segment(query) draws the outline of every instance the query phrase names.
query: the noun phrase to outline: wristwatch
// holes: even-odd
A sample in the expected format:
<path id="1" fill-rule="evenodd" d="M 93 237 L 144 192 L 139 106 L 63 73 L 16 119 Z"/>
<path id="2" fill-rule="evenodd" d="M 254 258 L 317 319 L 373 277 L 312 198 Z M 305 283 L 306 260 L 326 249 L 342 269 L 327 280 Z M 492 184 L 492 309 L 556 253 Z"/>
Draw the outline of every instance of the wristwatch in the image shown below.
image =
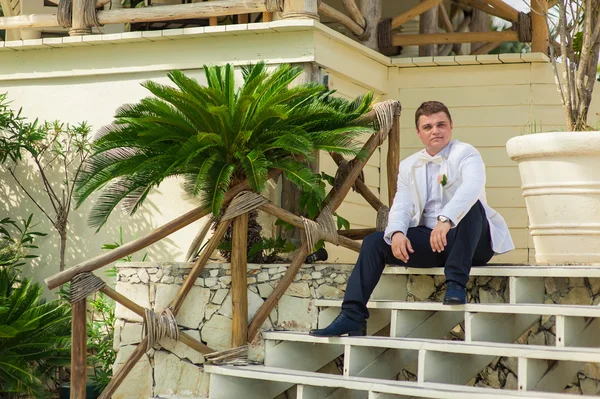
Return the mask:
<path id="1" fill-rule="evenodd" d="M 437 218 L 438 221 L 444 223 L 451 223 L 451 221 L 448 217 L 441 215 L 440 214 Z"/>

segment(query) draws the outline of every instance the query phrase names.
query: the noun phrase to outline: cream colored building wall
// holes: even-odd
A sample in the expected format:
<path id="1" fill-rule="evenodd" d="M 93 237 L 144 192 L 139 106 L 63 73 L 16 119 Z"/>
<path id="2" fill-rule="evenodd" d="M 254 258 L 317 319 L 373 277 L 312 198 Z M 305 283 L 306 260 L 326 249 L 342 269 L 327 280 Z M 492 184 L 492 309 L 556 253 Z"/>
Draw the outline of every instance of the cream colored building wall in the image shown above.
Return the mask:
<path id="1" fill-rule="evenodd" d="M 168 84 L 167 71 L 178 68 L 205 84 L 202 66 L 230 62 L 240 65 L 265 60 L 272 68 L 283 62 L 295 64 L 312 60 L 313 36 L 312 32 L 281 33 L 266 27 L 259 40 L 258 33 L 243 37 L 232 35 L 194 37 L 181 35 L 172 37 L 153 36 L 151 40 L 125 40 L 110 42 L 101 39 L 106 38 L 116 39 L 115 35 L 89 36 L 97 43 L 80 43 L 59 48 L 20 48 L 16 50 L 0 48 L 0 93 L 6 92 L 14 108 L 23 108 L 23 115 L 29 118 L 70 123 L 85 121 L 95 130 L 111 122 L 116 109 L 123 104 L 136 101 L 150 93 L 139 84 L 147 80 Z M 119 240 L 119 226 L 123 227 L 125 243 L 142 236 L 199 205 L 195 199 L 187 198 L 175 178 L 166 181 L 150 195 L 143 207 L 132 218 L 115 209 L 106 226 L 97 233 L 87 226 L 87 219 L 93 199 L 71 214 L 66 262 L 69 267 L 102 253 L 101 245 Z M 50 234 L 39 241 L 41 258 L 34 262 L 34 270 L 27 270 L 38 282 L 58 272 L 58 239 L 49 222 L 42 217 L 31 201 L 16 188 L 9 175 L 0 169 L 0 217 L 22 218 L 33 212 L 39 224 L 35 229 Z M 182 261 L 192 240 L 206 220 L 200 220 L 135 255 L 133 260 L 139 260 L 146 252 L 150 261 Z M 42 203 L 47 205 L 31 168 L 25 171 L 28 186 L 35 190 Z M 278 197 L 275 189 L 269 197 L 277 203 Z M 238 81 L 241 81 L 241 71 L 237 69 Z"/>

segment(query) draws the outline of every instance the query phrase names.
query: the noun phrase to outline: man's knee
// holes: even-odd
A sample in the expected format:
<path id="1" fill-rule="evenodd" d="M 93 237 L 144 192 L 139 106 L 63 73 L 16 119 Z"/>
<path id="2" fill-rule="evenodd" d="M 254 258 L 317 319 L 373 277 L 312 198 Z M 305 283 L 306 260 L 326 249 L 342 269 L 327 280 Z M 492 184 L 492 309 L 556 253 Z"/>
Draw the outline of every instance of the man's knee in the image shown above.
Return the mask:
<path id="1" fill-rule="evenodd" d="M 373 250 L 377 249 L 378 250 L 385 245 L 389 245 L 384 241 L 384 232 L 375 232 L 368 235 L 364 238 L 362 243 L 361 250 Z"/>

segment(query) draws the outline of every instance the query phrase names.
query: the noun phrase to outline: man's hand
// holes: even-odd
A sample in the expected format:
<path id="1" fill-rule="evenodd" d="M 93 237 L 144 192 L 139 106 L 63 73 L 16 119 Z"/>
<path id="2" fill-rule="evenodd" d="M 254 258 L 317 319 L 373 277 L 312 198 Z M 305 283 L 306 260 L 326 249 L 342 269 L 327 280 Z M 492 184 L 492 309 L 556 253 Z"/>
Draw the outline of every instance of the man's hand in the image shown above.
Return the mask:
<path id="1" fill-rule="evenodd" d="M 393 254 L 396 258 L 406 263 L 409 259 L 409 253 L 414 253 L 412 246 L 409 239 L 401 232 L 396 232 L 392 237 L 392 246 L 391 244 Z"/>
<path id="2" fill-rule="evenodd" d="M 430 243 L 431 247 L 434 252 L 439 252 L 439 253 L 443 252 L 447 243 L 447 235 L 451 227 L 450 223 L 446 222 L 438 222 L 435 227 L 432 231 L 430 237 Z"/>

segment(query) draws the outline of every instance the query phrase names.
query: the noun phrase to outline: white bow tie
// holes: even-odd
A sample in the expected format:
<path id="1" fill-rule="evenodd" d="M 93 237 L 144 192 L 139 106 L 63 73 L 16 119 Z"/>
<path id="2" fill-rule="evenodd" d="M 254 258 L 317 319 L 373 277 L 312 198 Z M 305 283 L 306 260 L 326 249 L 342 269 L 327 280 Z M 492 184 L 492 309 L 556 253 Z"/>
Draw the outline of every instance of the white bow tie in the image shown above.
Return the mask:
<path id="1" fill-rule="evenodd" d="M 425 152 L 421 152 L 419 158 L 417 162 L 417 166 L 420 166 L 425 165 L 430 162 L 434 163 L 441 166 L 443 160 L 440 154 L 432 157 L 426 153 Z"/>

